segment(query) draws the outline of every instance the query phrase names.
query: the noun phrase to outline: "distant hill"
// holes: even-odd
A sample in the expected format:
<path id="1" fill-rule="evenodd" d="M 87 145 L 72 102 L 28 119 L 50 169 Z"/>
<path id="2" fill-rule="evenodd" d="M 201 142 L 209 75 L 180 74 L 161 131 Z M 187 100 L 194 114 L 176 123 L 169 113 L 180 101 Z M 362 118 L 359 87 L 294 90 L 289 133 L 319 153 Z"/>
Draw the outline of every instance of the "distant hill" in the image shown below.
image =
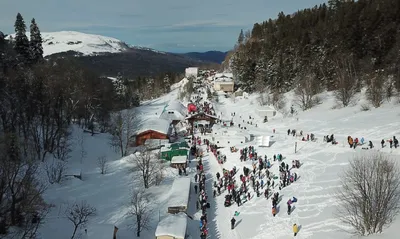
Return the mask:
<path id="1" fill-rule="evenodd" d="M 178 54 L 159 51 L 153 49 L 137 46 L 131 46 L 120 40 L 114 38 L 93 34 L 89 34 L 73 31 L 61 31 L 57 32 L 42 32 L 44 57 L 49 58 L 57 58 L 61 57 L 74 58 L 79 63 L 104 76 L 115 76 L 120 73 L 127 77 L 148 76 L 152 76 L 167 72 L 183 73 L 186 67 L 194 66 L 205 67 L 211 66 L 215 68 L 216 63 L 222 62 L 224 58 L 222 52 L 191 53 L 185 54 Z M 15 34 L 10 34 L 5 39 L 12 40 Z M 27 35 L 29 38 L 29 31 Z"/>
<path id="2" fill-rule="evenodd" d="M 199 60 L 208 62 L 212 62 L 220 64 L 223 62 L 228 52 L 214 51 L 208 51 L 206 52 L 194 52 L 184 53 L 183 55 Z"/>
<path id="3" fill-rule="evenodd" d="M 124 76 L 133 78 L 139 76 L 154 76 L 166 72 L 184 72 L 185 68 L 193 66 L 206 67 L 214 67 L 219 64 L 207 62 L 191 58 L 185 55 L 162 52 L 147 49 L 135 48 L 129 48 L 123 52 L 117 53 L 107 53 L 95 55 L 83 55 L 73 51 L 59 53 L 46 57 L 49 58 L 70 57 L 74 57 L 77 62 L 104 76 L 116 76 L 120 71 Z"/>
<path id="4" fill-rule="evenodd" d="M 43 41 L 43 48 L 44 56 L 46 56 L 63 52 L 73 51 L 78 53 L 80 55 L 94 55 L 104 53 L 113 53 L 124 52 L 130 48 L 127 44 L 120 40 L 113 38 L 99 35 L 89 34 L 73 31 L 61 31 L 57 32 L 43 32 L 41 33 Z M 7 39 L 13 38 L 16 34 L 12 34 L 7 37 Z M 30 34 L 28 31 L 26 34 L 29 38 Z"/>

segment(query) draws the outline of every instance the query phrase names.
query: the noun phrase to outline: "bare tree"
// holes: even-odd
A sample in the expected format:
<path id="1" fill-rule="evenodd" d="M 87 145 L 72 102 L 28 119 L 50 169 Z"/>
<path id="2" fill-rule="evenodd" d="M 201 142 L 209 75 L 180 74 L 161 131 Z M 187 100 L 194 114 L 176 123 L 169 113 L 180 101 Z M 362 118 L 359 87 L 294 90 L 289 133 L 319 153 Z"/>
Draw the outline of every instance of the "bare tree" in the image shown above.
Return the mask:
<path id="1" fill-rule="evenodd" d="M 36 176 L 39 175 L 38 164 L 32 160 L 28 160 L 21 156 L 23 155 L 18 145 L 18 140 L 13 133 L 12 135 L 6 137 L 4 141 L 0 140 L 0 232 L 6 232 L 11 226 L 20 226 L 16 232 L 17 236 L 21 234 L 32 235 L 21 238 L 29 238 L 34 236 L 39 225 L 30 225 L 29 220 L 35 215 L 39 218 L 48 209 L 48 205 L 43 200 L 42 196 L 46 188 Z M 33 150 L 29 155 L 35 157 Z"/>
<path id="2" fill-rule="evenodd" d="M 385 89 L 385 97 L 388 102 L 390 102 L 390 101 L 395 94 L 395 83 L 394 76 L 392 75 L 390 75 L 385 83 L 383 88 Z"/>
<path id="3" fill-rule="evenodd" d="M 151 221 L 151 216 L 153 212 L 152 208 L 151 207 L 151 203 L 149 199 L 145 194 L 144 190 L 133 190 L 132 194 L 131 205 L 128 215 L 132 217 L 134 221 L 133 227 L 136 231 L 137 238 L 138 237 L 140 237 L 140 233 L 144 230 L 146 230 L 150 229 Z"/>
<path id="4" fill-rule="evenodd" d="M 102 156 L 98 157 L 98 166 L 100 170 L 101 175 L 102 174 L 106 174 L 107 172 L 108 164 L 106 156 Z"/>
<path id="5" fill-rule="evenodd" d="M 53 155 L 56 158 L 63 161 L 67 161 L 70 157 L 71 147 L 71 140 L 70 142 L 71 136 L 71 132 L 68 130 L 70 129 L 63 129 L 64 132 L 58 136 L 57 142 L 57 146 Z"/>
<path id="6" fill-rule="evenodd" d="M 119 151 L 122 157 L 126 156 L 130 138 L 134 133 L 137 124 L 136 119 L 135 113 L 131 110 L 124 110 L 124 111 L 116 113 L 111 117 L 111 121 L 110 126 L 111 132 L 110 144 L 114 147 L 116 151 Z"/>
<path id="7" fill-rule="evenodd" d="M 317 102 L 317 97 L 315 96 L 319 89 L 318 84 L 316 80 L 316 75 L 313 73 L 307 73 L 300 77 L 302 78 L 298 80 L 298 81 L 294 92 L 296 97 L 296 102 L 300 108 L 304 111 L 309 109 L 313 107 Z"/>
<path id="8" fill-rule="evenodd" d="M 352 227 L 354 234 L 367 235 L 382 232 L 383 228 L 391 224 L 400 210 L 400 172 L 397 164 L 388 156 L 381 153 L 370 153 L 357 156 L 350 161 L 350 165 L 341 178 L 341 186 L 338 192 L 338 198 L 341 203 L 339 209 L 339 216 L 342 221 Z"/>
<path id="9" fill-rule="evenodd" d="M 80 202 L 75 202 L 68 207 L 67 208 L 65 212 L 65 217 L 66 215 L 67 219 L 73 223 L 74 227 L 71 239 L 75 238 L 78 228 L 83 227 L 86 225 L 89 220 L 89 218 L 95 215 L 96 213 L 96 209 L 88 204 L 85 200 Z"/>
<path id="10" fill-rule="evenodd" d="M 281 110 L 285 108 L 286 104 L 286 99 L 285 95 L 282 94 L 278 92 L 274 92 L 272 95 L 271 99 L 272 103 L 276 110 Z"/>
<path id="11" fill-rule="evenodd" d="M 266 87 L 262 90 L 261 89 L 259 96 L 258 95 L 257 100 L 261 107 L 262 106 L 271 104 L 270 89 Z"/>
<path id="12" fill-rule="evenodd" d="M 54 159 L 53 159 L 52 163 L 46 163 L 45 168 L 47 177 L 50 184 L 59 183 L 61 182 L 67 168 L 66 166 L 66 162 Z"/>
<path id="13" fill-rule="evenodd" d="M 40 226 L 44 224 L 44 220 L 50 210 L 50 206 L 46 204 L 43 203 L 34 214 L 27 214 L 25 219 L 22 224 L 19 228 L 14 234 L 19 238 L 30 239 L 36 239 L 37 237 L 37 232 Z"/>
<path id="14" fill-rule="evenodd" d="M 336 60 L 336 89 L 334 95 L 336 99 L 343 107 L 347 107 L 351 101 L 354 97 L 357 90 L 357 82 L 358 80 L 353 61 L 348 58 L 344 57 L 340 60 Z"/>
<path id="15" fill-rule="evenodd" d="M 134 170 L 140 171 L 139 172 L 141 177 L 145 188 L 149 188 L 150 186 L 159 182 L 159 177 L 162 176 L 164 168 L 163 167 L 161 160 L 159 159 L 149 151 L 145 148 L 138 152 L 137 152 L 133 155 L 132 160 L 135 167 Z"/>
<path id="16" fill-rule="evenodd" d="M 366 97 L 375 108 L 377 108 L 381 106 L 384 101 L 385 97 L 384 82 L 384 77 L 382 73 L 383 72 L 377 71 L 375 73 L 370 76 L 366 76 L 368 77 L 367 81 L 368 85 L 366 93 Z"/>

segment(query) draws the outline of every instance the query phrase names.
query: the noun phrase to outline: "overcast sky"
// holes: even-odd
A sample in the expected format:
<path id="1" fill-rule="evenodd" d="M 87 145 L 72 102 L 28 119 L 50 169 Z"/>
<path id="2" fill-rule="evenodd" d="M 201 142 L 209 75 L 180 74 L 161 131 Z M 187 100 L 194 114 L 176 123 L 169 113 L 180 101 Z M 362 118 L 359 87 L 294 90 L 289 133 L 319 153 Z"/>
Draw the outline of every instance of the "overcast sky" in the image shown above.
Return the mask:
<path id="1" fill-rule="evenodd" d="M 180 52 L 218 50 L 225 51 L 230 49 L 234 44 L 241 29 L 250 29 L 255 22 L 261 22 L 271 18 L 275 18 L 280 11 L 291 13 L 326 1 L 323 0 L 180 0 L 37 0 L 0 0 L 0 30 L 7 34 L 12 32 L 16 14 L 20 12 L 28 24 L 34 16 L 42 32 L 46 32 L 66 30 L 71 30 L 114 37 L 130 44 L 148 47 L 164 51 Z"/>

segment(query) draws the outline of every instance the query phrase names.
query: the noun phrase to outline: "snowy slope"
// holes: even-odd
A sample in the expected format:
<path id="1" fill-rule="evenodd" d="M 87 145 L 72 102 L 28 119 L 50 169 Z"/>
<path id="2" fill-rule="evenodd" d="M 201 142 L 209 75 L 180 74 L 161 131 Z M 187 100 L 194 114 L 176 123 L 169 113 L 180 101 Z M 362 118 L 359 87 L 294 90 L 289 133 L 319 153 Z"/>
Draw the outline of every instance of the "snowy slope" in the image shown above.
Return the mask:
<path id="1" fill-rule="evenodd" d="M 255 146 L 258 155 L 267 155 L 269 159 L 275 154 L 281 153 L 287 159 L 283 161 L 291 165 L 292 160 L 298 159 L 305 164 L 298 169 L 291 170 L 301 176 L 298 181 L 280 191 L 283 196 L 278 215 L 273 218 L 271 214 L 271 199 L 266 199 L 262 196 L 253 198 L 240 207 L 235 205 L 228 208 L 223 206 L 224 200 L 223 196 L 217 197 L 215 218 L 217 230 L 222 238 L 240 239 L 244 238 L 253 239 L 261 239 L 265 238 L 278 239 L 293 238 L 292 226 L 295 222 L 302 227 L 296 238 L 301 239 L 309 238 L 316 239 L 323 238 L 327 239 L 346 238 L 353 238 L 342 229 L 349 229 L 336 218 L 338 201 L 335 197 L 335 191 L 339 186 L 339 176 L 354 155 L 368 152 L 359 147 L 355 150 L 349 148 L 346 142 L 347 136 L 365 138 L 367 143 L 370 139 L 374 144 L 376 150 L 389 154 L 400 160 L 400 149 L 380 148 L 380 139 L 388 139 L 395 135 L 400 136 L 400 105 L 395 103 L 387 103 L 380 108 L 369 111 L 361 111 L 360 106 L 363 102 L 362 98 L 356 105 L 342 109 L 334 109 L 334 99 L 330 93 L 324 93 L 324 103 L 306 112 L 300 112 L 296 117 L 288 117 L 278 116 L 274 119 L 270 118 L 268 123 L 262 123 L 262 117 L 256 116 L 257 96 L 253 95 L 246 99 L 242 97 L 237 97 L 234 103 L 231 98 L 219 97 L 219 102 L 216 106 L 218 114 L 222 113 L 222 118 L 231 120 L 231 113 L 236 112 L 233 122 L 247 127 L 246 134 L 274 136 L 272 146 L 268 148 L 260 148 L 252 142 L 242 144 L 232 138 L 231 145 L 240 148 L 251 145 Z M 251 168 L 251 162 L 240 162 L 239 157 L 239 152 L 231 153 L 228 147 L 220 150 L 227 156 L 227 163 L 220 166 L 212 155 L 210 161 L 214 173 L 221 171 L 222 167 L 230 169 L 235 165 L 239 170 L 241 175 L 243 166 Z M 287 129 L 303 130 L 305 134 L 314 133 L 319 138 L 318 142 L 302 142 L 300 138 L 287 136 Z M 397 238 L 396 230 L 400 225 L 400 215 L 392 226 L 382 234 L 368 237 L 387 239 Z M 295 208 L 291 216 L 287 215 L 286 201 L 294 196 L 300 200 L 295 204 Z M 236 210 L 240 212 L 240 216 L 235 220 L 240 221 L 234 231 L 230 230 L 230 226 L 227 218 L 231 218 Z M 323 135 L 334 134 L 338 141 L 338 145 L 327 144 L 322 142 Z M 223 130 L 234 132 L 240 131 L 237 126 L 230 129 L 218 129 L 214 134 L 222 134 Z M 278 164 L 276 161 L 270 171 L 279 176 Z M 289 106 L 293 104 L 290 92 L 287 96 Z M 295 141 L 298 145 L 298 153 L 294 152 Z M 249 120 L 249 116 L 254 116 L 255 120 Z M 252 121 L 252 125 L 246 121 Z M 252 188 L 250 192 L 254 195 Z"/>
<path id="2" fill-rule="evenodd" d="M 354 106 L 342 109 L 332 109 L 334 103 L 331 94 L 324 94 L 322 104 L 306 112 L 300 112 L 296 117 L 285 117 L 279 115 L 275 118 L 270 118 L 268 123 L 262 123 L 262 117 L 256 116 L 257 96 L 252 94 L 249 98 L 237 97 L 235 100 L 221 96 L 215 106 L 218 115 L 222 115 L 222 119 L 231 119 L 231 113 L 237 112 L 232 121 L 246 126 L 245 134 L 270 135 L 275 128 L 274 143 L 270 148 L 262 148 L 255 146 L 259 155 L 283 154 L 285 161 L 290 164 L 291 160 L 298 159 L 304 163 L 300 168 L 295 170 L 300 177 L 297 182 L 281 190 L 282 199 L 280 211 L 276 217 L 271 216 L 271 200 L 263 197 L 254 197 L 242 206 L 224 207 L 223 195 L 212 198 L 212 180 L 207 180 L 207 189 L 211 206 L 208 212 L 209 230 L 209 239 L 225 238 L 234 239 L 280 239 L 293 238 L 291 224 L 296 223 L 302 227 L 296 239 L 351 239 L 350 235 L 342 231 L 344 227 L 335 216 L 337 201 L 335 197 L 335 190 L 338 186 L 338 175 L 346 166 L 354 154 L 362 152 L 361 147 L 355 150 L 348 147 L 345 142 L 347 136 L 363 137 L 367 140 L 372 140 L 378 150 L 399 157 L 400 149 L 379 149 L 379 142 L 382 138 L 387 139 L 395 135 L 400 136 L 400 123 L 399 119 L 400 105 L 386 104 L 380 108 L 365 112 L 360 110 L 361 101 Z M 133 183 L 133 177 L 137 177 L 130 169 L 131 165 L 129 157 L 121 158 L 110 148 L 108 134 L 85 135 L 80 128 L 74 127 L 74 147 L 68 167 L 70 171 L 82 171 L 83 181 L 73 178 L 65 181 L 60 185 L 51 185 L 45 196 L 46 201 L 55 205 L 40 231 L 40 238 L 71 238 L 72 224 L 62 215 L 67 203 L 76 200 L 84 200 L 97 208 L 96 216 L 91 218 L 87 226 L 88 234 L 84 235 L 84 228 L 80 231 L 85 239 L 106 239 L 111 237 L 114 225 L 119 226 L 118 239 L 136 238 L 134 232 L 131 228 L 133 221 L 126 215 Z M 154 201 L 152 205 L 154 210 L 151 229 L 142 233 L 141 238 L 153 238 L 158 221 L 165 217 L 170 195 L 171 183 L 177 176 L 177 170 L 170 169 L 163 185 L 151 187 L 148 192 Z M 145 102 L 137 110 L 137 115 L 144 119 L 158 117 L 167 103 L 177 99 L 178 91 L 188 81 L 184 79 L 173 86 L 171 92 L 157 99 Z M 228 148 L 224 148 L 220 151 L 228 156 L 225 165 L 220 165 L 210 153 L 203 158 L 208 179 L 214 178 L 217 171 L 221 172 L 223 167 L 229 169 L 235 166 L 241 171 L 244 165 L 251 167 L 250 162 L 240 162 L 238 152 L 232 154 Z M 195 208 L 196 196 L 191 195 L 188 213 L 195 219 L 188 221 L 187 233 L 194 239 L 199 238 L 199 220 L 200 214 Z M 303 142 L 286 134 L 288 128 L 302 130 L 306 133 L 314 133 L 319 140 L 318 142 Z M 399 217 L 382 235 L 368 237 L 374 239 L 388 239 L 396 238 L 397 229 L 400 225 Z M 110 163 L 107 175 L 100 175 L 97 166 L 98 156 L 106 156 Z M 287 216 L 285 202 L 294 195 L 299 199 L 291 216 Z M 217 124 L 212 135 L 200 136 L 210 138 L 228 130 L 233 135 L 241 130 L 236 127 L 222 129 Z M 322 135 L 334 133 L 340 144 L 336 145 L 321 143 Z M 229 220 L 235 211 L 239 211 L 236 228 L 231 231 Z M 81 164 L 80 160 L 81 148 L 79 141 L 84 137 L 84 149 L 88 153 Z M 243 144 L 233 138 L 231 144 L 239 148 L 254 145 L 254 141 Z M 249 114 L 255 118 L 252 125 L 247 124 Z M 279 166 L 275 163 L 270 170 L 276 174 Z M 294 153 L 294 142 L 298 142 L 298 153 Z M 191 168 L 187 171 L 192 178 L 195 169 Z M 290 92 L 287 105 L 292 105 Z M 191 162 L 190 168 L 196 164 Z"/>
<path id="3" fill-rule="evenodd" d="M 99 35 L 89 34 L 73 31 L 62 31 L 58 32 L 42 32 L 43 44 L 44 56 L 52 55 L 52 54 L 70 51 L 74 51 L 80 53 L 84 55 L 91 55 L 101 53 L 115 53 L 122 52 L 128 49 L 128 46 L 123 42 L 117 39 L 109 37 Z M 10 36 L 14 37 L 15 33 Z M 29 38 L 29 31 L 27 35 Z"/>

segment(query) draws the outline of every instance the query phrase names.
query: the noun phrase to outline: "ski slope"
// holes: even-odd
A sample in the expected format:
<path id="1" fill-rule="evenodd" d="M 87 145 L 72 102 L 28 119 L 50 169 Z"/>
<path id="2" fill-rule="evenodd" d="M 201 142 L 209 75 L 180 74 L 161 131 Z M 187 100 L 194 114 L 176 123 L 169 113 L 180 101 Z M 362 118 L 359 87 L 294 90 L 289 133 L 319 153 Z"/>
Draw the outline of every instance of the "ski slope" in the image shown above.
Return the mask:
<path id="1" fill-rule="evenodd" d="M 358 137 L 364 137 L 367 143 L 370 139 L 374 144 L 377 150 L 390 154 L 400 159 L 400 149 L 380 148 L 380 141 L 400 134 L 400 104 L 387 103 L 379 109 L 373 109 L 365 112 L 360 110 L 360 104 L 366 104 L 362 96 L 354 106 L 342 109 L 333 109 L 335 105 L 333 97 L 329 92 L 321 95 L 324 99 L 322 104 L 306 112 L 300 112 L 295 116 L 286 118 L 279 114 L 274 118 L 269 118 L 269 122 L 263 124 L 263 118 L 256 115 L 257 101 L 257 95 L 251 95 L 247 100 L 243 97 L 227 98 L 220 96 L 219 101 L 216 105 L 217 111 L 222 112 L 222 119 L 233 120 L 236 126 L 239 122 L 247 128 L 246 133 L 257 135 L 273 136 L 273 144 L 267 148 L 258 147 L 252 142 L 245 143 L 233 142 L 231 146 L 235 146 L 240 149 L 250 145 L 254 146 L 259 156 L 267 155 L 269 159 L 275 154 L 281 154 L 286 157 L 283 161 L 291 165 L 292 160 L 299 160 L 304 164 L 298 169 L 292 169 L 291 173 L 296 172 L 300 177 L 298 181 L 279 191 L 283 196 L 278 215 L 274 218 L 271 213 L 271 199 L 266 200 L 262 194 L 258 199 L 256 196 L 242 206 L 233 205 L 228 208 L 223 207 L 224 199 L 223 195 L 216 198 L 218 206 L 215 220 L 220 228 L 220 238 L 278 239 L 293 238 L 292 225 L 295 223 L 301 226 L 297 239 L 310 238 L 316 239 L 321 238 L 329 239 L 344 238 L 352 238 L 344 231 L 348 228 L 340 223 L 336 216 L 338 202 L 335 196 L 335 191 L 339 187 L 339 175 L 354 155 L 366 152 L 359 147 L 355 149 L 350 149 L 347 143 L 347 136 Z M 239 162 L 239 152 L 231 153 L 229 148 L 224 148 L 219 151 L 227 156 L 227 162 L 221 166 L 215 159 L 213 168 L 216 174 L 223 167 L 230 170 L 235 166 L 241 171 L 235 176 L 241 175 L 243 166 L 251 167 L 251 161 Z M 300 138 L 287 135 L 287 129 L 303 130 L 305 135 L 312 133 L 318 138 L 318 142 L 302 142 Z M 400 217 L 387 231 L 380 235 L 372 236 L 369 238 L 396 238 L 395 233 L 396 226 L 400 225 Z M 292 214 L 288 217 L 286 201 L 294 196 L 299 199 Z M 240 215 L 237 219 L 237 227 L 231 233 L 229 220 L 235 211 L 239 211 Z M 334 134 L 339 144 L 333 145 L 322 142 L 323 136 Z M 275 162 L 270 171 L 279 176 L 279 162 Z M 296 105 L 290 92 L 287 96 L 287 106 Z M 224 130 L 239 131 L 239 127 L 235 126 Z M 252 125 L 248 124 L 249 116 L 254 117 Z M 297 141 L 297 154 L 293 147 Z M 230 116 L 235 112 L 236 116 Z"/>
<path id="2" fill-rule="evenodd" d="M 400 149 L 380 149 L 380 140 L 400 135 L 400 105 L 393 103 L 385 103 L 381 108 L 368 111 L 360 111 L 360 105 L 366 103 L 362 98 L 353 106 L 342 109 L 333 109 L 335 104 L 331 94 L 325 92 L 322 104 L 306 112 L 299 112 L 295 117 L 285 117 L 279 113 L 275 118 L 269 118 L 269 122 L 262 124 L 263 118 L 255 114 L 257 106 L 257 95 L 251 95 L 247 98 L 238 97 L 234 100 L 220 96 L 219 103 L 213 103 L 218 115 L 222 115 L 222 119 L 232 120 L 231 113 L 237 113 L 233 120 L 236 125 L 245 119 L 246 134 L 263 135 L 271 136 L 275 128 L 274 143 L 268 148 L 256 147 L 258 154 L 272 156 L 279 153 L 286 157 L 285 161 L 291 165 L 291 160 L 298 159 L 304 164 L 299 168 L 292 170 L 300 176 L 298 181 L 280 191 L 283 196 L 280 211 L 276 217 L 271 216 L 271 200 L 263 197 L 254 197 L 239 208 L 235 205 L 224 207 L 224 194 L 212 199 L 212 179 L 217 171 L 222 172 L 222 167 L 230 169 L 235 165 L 241 175 L 244 164 L 249 167 L 249 161 L 240 163 L 239 152 L 231 153 L 228 147 L 220 150 L 227 156 L 227 162 L 221 166 L 211 154 L 204 156 L 204 163 L 207 179 L 207 191 L 210 198 L 211 209 L 207 212 L 209 220 L 209 239 L 278 239 L 293 238 L 292 225 L 296 222 L 301 228 L 296 238 L 301 239 L 323 239 L 352 238 L 343 230 L 347 228 L 339 222 L 335 215 L 338 203 L 335 197 L 335 191 L 338 187 L 339 174 L 346 166 L 355 153 L 359 153 L 362 148 L 350 149 L 345 143 L 348 135 L 373 141 L 376 149 L 400 158 Z M 127 216 L 131 190 L 136 186 L 133 179 L 139 177 L 131 169 L 130 156 L 122 158 L 110 148 L 108 134 L 89 135 L 77 127 L 73 127 L 73 150 L 68 166 L 70 172 L 82 171 L 83 181 L 71 177 L 60 185 L 51 185 L 46 192 L 45 200 L 54 206 L 38 233 L 42 239 L 52 238 L 65 239 L 70 238 L 74 226 L 65 217 L 63 213 L 67 204 L 76 200 L 85 200 L 97 209 L 97 213 L 79 233 L 83 239 L 110 239 L 115 225 L 119 228 L 117 239 L 136 238 L 132 228 L 133 220 Z M 159 186 L 154 186 L 147 190 L 152 200 L 153 211 L 152 226 L 149 230 L 142 233 L 141 238 L 153 238 L 159 219 L 165 217 L 172 181 L 179 175 L 176 169 L 169 169 L 164 182 Z M 139 117 L 157 117 L 168 102 L 177 99 L 179 88 L 184 86 L 186 79 L 172 87 L 172 92 L 157 99 L 145 102 L 136 111 Z M 198 228 L 200 213 L 195 210 L 195 195 L 191 195 L 188 212 L 195 220 L 189 220 L 187 232 L 193 239 L 199 238 Z M 313 133 L 318 137 L 318 142 L 302 142 L 297 138 L 287 135 L 287 129 L 303 130 L 304 134 Z M 375 239 L 389 239 L 396 238 L 396 227 L 400 226 L 400 217 L 382 234 L 369 237 Z M 96 159 L 101 156 L 106 156 L 109 161 L 108 174 L 100 175 Z M 293 196 L 299 198 L 291 217 L 286 214 L 286 201 Z M 338 145 L 322 143 L 323 135 L 333 134 L 337 137 Z M 230 219 L 236 210 L 240 212 L 235 230 L 230 230 Z M 254 142 L 243 143 L 232 141 L 231 144 L 239 149 L 253 144 Z M 231 129 L 224 129 L 216 125 L 213 132 L 219 134 L 224 130 L 241 131 L 235 126 Z M 80 143 L 83 139 L 86 156 L 80 161 L 82 148 Z M 287 106 L 292 105 L 293 95 L 287 93 Z M 187 173 L 192 177 L 195 170 L 192 163 Z M 272 167 L 271 171 L 277 174 L 278 166 L 276 162 Z M 247 125 L 249 116 L 254 117 L 252 125 Z M 298 145 L 297 153 L 293 152 L 295 141 Z M 206 136 L 211 139 L 211 135 Z"/>

